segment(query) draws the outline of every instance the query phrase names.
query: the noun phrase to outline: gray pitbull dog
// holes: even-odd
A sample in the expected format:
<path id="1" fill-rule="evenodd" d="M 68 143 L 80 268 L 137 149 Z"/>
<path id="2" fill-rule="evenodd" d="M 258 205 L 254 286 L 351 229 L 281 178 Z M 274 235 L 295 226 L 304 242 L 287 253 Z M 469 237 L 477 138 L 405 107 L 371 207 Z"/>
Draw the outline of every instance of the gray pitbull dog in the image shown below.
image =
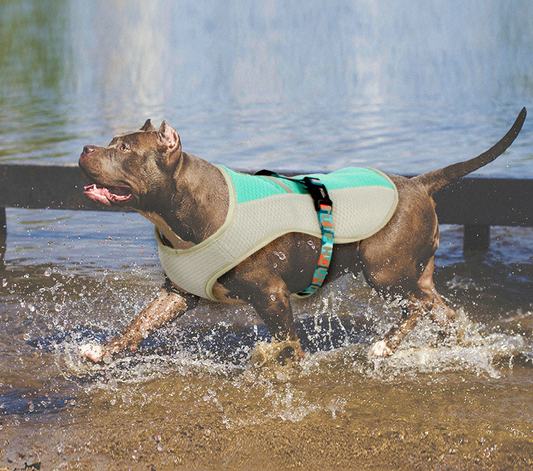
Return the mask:
<path id="1" fill-rule="evenodd" d="M 202 243 L 222 227 L 228 214 L 229 196 L 228 184 L 219 169 L 206 161 L 183 151 L 178 133 L 164 121 L 157 131 L 148 119 L 141 129 L 116 136 L 107 147 L 85 146 L 78 164 L 93 183 L 84 188 L 88 199 L 107 205 L 128 205 L 154 223 L 166 244 L 176 249 L 187 249 Z M 527 114 L 524 107 L 507 134 L 492 148 L 475 158 L 411 178 L 395 175 L 388 175 L 398 190 L 398 204 L 389 222 L 375 234 L 361 241 L 335 245 L 326 283 L 348 272 L 355 273 L 362 271 L 369 285 L 386 298 L 402 298 L 402 314 L 398 324 L 373 345 L 368 354 L 372 357 L 385 357 L 393 354 L 406 334 L 426 315 L 436 322 L 446 335 L 453 331 L 454 311 L 445 305 L 435 288 L 433 280 L 434 254 L 439 244 L 439 228 L 432 195 L 449 183 L 476 170 L 494 160 L 510 146 L 520 131 Z M 281 363 L 302 357 L 290 302 L 291 293 L 299 293 L 308 286 L 316 267 L 321 247 L 321 239 L 300 233 L 290 233 L 281 236 L 256 252 L 216 280 L 213 290 L 217 298 L 225 302 L 250 304 L 265 323 L 275 341 L 282 342 L 283 347 L 278 349 L 277 358 Z M 93 361 L 98 362 L 126 349 L 134 352 L 139 344 L 153 332 L 196 306 L 199 298 L 175 285 L 167 278 L 159 294 L 132 322 L 125 330 L 105 345 L 85 349 L 82 353 Z M 283 261 L 276 254 L 285 253 Z"/>

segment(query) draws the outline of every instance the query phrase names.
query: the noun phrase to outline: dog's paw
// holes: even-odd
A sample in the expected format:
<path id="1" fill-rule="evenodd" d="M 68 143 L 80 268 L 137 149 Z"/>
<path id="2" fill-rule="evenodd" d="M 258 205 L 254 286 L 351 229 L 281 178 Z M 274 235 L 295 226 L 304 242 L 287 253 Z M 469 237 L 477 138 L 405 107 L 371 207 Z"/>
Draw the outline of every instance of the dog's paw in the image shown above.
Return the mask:
<path id="1" fill-rule="evenodd" d="M 389 348 L 384 340 L 380 340 L 373 345 L 369 352 L 369 357 L 372 358 L 385 358 L 389 356 L 393 355 L 394 352 Z"/>
<path id="2" fill-rule="evenodd" d="M 103 360 L 105 353 L 105 351 L 102 346 L 95 344 L 85 344 L 80 347 L 80 355 L 89 359 L 95 363 L 97 363 Z"/>
<path id="3" fill-rule="evenodd" d="M 252 364 L 259 367 L 270 365 L 286 366 L 295 363 L 297 363 L 304 358 L 304 355 L 300 345 L 299 341 L 279 341 L 273 340 L 270 342 L 258 342 L 255 347 L 252 353 Z"/>

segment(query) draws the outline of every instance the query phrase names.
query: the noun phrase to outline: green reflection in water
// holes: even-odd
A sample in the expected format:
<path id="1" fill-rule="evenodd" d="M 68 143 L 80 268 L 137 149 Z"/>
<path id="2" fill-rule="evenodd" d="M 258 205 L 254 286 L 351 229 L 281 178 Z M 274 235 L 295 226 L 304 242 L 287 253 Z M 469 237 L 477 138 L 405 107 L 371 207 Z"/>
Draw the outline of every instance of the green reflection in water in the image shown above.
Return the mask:
<path id="1" fill-rule="evenodd" d="M 70 54 L 68 24 L 69 3 L 63 0 L 51 0 L 46 2 L 32 1 L 4 1 L 0 6 L 0 24 L 2 40 L 0 44 L 0 70 L 2 85 L 0 89 L 0 96 L 19 95 L 30 95 L 39 94 L 45 91 L 59 94 Z"/>

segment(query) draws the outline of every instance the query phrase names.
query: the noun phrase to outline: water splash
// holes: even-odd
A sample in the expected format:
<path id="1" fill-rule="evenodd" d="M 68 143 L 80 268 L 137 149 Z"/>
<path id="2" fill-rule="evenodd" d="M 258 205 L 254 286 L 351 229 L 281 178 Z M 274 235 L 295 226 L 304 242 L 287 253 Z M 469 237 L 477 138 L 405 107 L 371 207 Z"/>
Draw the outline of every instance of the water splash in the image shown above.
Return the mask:
<path id="1" fill-rule="evenodd" d="M 485 324 L 471 321 L 465 311 L 458 310 L 456 325 L 459 337 L 457 343 L 441 343 L 437 327 L 429 321 L 421 323 L 404 341 L 395 355 L 386 359 L 369 362 L 365 355 L 372 343 L 396 321 L 398 313 L 398 303 L 383 304 L 371 290 L 353 298 L 350 291 L 361 289 L 356 284 L 346 291 L 346 284 L 353 284 L 353 278 L 349 277 L 327 288 L 323 296 L 297 304 L 295 308 L 300 339 L 310 364 L 319 365 L 323 357 L 341 362 L 352 361 L 356 371 L 386 380 L 407 374 L 417 375 L 463 371 L 496 378 L 501 375 L 501 362 L 512 364 L 514 357 L 528 355 L 530 348 L 527 336 L 495 331 Z M 197 314 L 192 313 L 190 319 L 161 330 L 141 344 L 139 352 L 106 366 L 107 370 L 123 369 L 124 365 L 143 364 L 143 375 L 153 360 L 159 369 L 161 362 L 168 361 L 183 365 L 189 360 L 195 367 L 201 363 L 213 368 L 217 365 L 227 365 L 242 370 L 248 366 L 255 344 L 269 339 L 268 331 L 261 325 L 241 319 L 235 327 L 232 321 L 242 315 L 241 309 L 211 307 L 202 307 Z M 76 377 L 75 369 L 84 368 L 73 360 L 82 343 L 107 340 L 118 331 L 116 324 L 110 329 L 109 319 L 102 319 L 96 329 L 82 331 L 68 330 L 69 322 L 58 328 L 63 329 L 72 345 L 63 344 L 72 373 Z M 74 314 L 81 307 L 88 308 L 87 298 L 92 298 L 89 292 L 76 301 L 66 300 L 65 293 L 57 293 L 51 301 L 52 309 L 43 309 L 49 314 L 57 312 L 57 304 L 64 310 Z M 132 300 L 130 293 L 121 298 L 121 310 L 131 318 L 142 309 L 142 304 Z M 58 296 L 62 296 L 61 303 L 54 303 Z M 213 315 L 216 322 L 205 321 Z M 52 320 L 53 328 L 58 327 L 57 321 Z M 53 289 L 61 291 L 56 283 Z"/>
<path id="2" fill-rule="evenodd" d="M 405 339 L 395 356 L 380 360 L 370 360 L 367 355 L 370 347 L 399 317 L 398 303 L 385 303 L 358 278 L 346 276 L 325 288 L 319 296 L 296 302 L 294 307 L 298 332 L 306 357 L 295 367 L 253 368 L 251 360 L 256 344 L 270 340 L 268 332 L 250 309 L 202 304 L 194 311 L 145 340 L 136 353 L 126 353 L 105 364 L 94 364 L 80 357 L 79 348 L 86 343 L 103 344 L 135 317 L 155 293 L 153 276 L 135 268 L 128 273 L 105 271 L 92 277 L 75 276 L 52 267 L 40 267 L 37 286 L 33 288 L 35 273 L 10 278 L 9 288 L 13 304 L 24 327 L 22 340 L 14 348 L 14 354 L 22 358 L 17 375 L 30 383 L 36 369 L 35 360 L 43 377 L 55 378 L 54 395 L 49 394 L 50 386 L 44 382 L 36 383 L 23 406 L 28 414 L 30 404 L 45 404 L 34 410 L 41 412 L 57 410 L 58 404 L 69 408 L 70 398 L 98 394 L 110 401 L 132 404 L 164 400 L 166 395 L 194 410 L 199 397 L 206 406 L 219 408 L 227 428 L 275 421 L 300 422 L 323 413 L 331 419 L 342 417 L 353 404 L 352 394 L 364 386 L 378 389 L 411 381 L 415 384 L 436 384 L 463 381 L 467 378 L 499 379 L 511 374 L 517 366 L 531 368 L 533 355 L 530 338 L 533 325 L 531 312 L 511 312 L 496 325 L 473 321 L 465 310 L 459 310 L 457 318 L 458 342 L 440 343 L 437 328 L 430 322 L 423 322 Z M 20 407 L 7 398 L 5 410 Z M 254 411 L 243 416 L 240 407 Z M 148 391 L 139 395 L 139 388 Z"/>

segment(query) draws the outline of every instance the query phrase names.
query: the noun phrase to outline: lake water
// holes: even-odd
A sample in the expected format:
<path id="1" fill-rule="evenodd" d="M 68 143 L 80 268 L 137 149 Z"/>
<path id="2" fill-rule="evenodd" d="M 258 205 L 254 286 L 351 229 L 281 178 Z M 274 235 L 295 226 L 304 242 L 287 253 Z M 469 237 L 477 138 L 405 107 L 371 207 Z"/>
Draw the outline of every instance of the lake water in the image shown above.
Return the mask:
<path id="1" fill-rule="evenodd" d="M 0 269 L 0 469 L 14 470 L 41 463 L 41 469 L 244 469 L 526 469 L 533 466 L 533 229 L 493 227 L 490 251 L 480 254 L 462 254 L 462 227 L 443 226 L 435 279 L 439 291 L 457 310 L 464 341 L 457 345 L 438 345 L 432 324 L 421 324 L 391 359 L 370 362 L 365 355 L 373 341 L 398 319 L 398 306 L 382 303 L 360 278 L 345 277 L 310 300 L 297 303 L 298 331 L 307 355 L 297 371 L 253 369 L 248 359 L 255 343 L 265 339 L 266 331 L 252 311 L 204 304 L 144 342 L 139 352 L 103 365 L 89 365 L 77 356 L 80 343 L 102 341 L 122 329 L 155 295 L 162 280 L 150 223 L 136 214 L 8 209 L 6 249 Z M 185 151 L 237 169 L 332 170 L 355 164 L 403 174 L 421 173 L 475 156 L 489 147 L 506 132 L 523 106 L 533 109 L 533 4 L 529 1 L 318 1 L 153 1 L 5 0 L 0 3 L 0 163 L 75 164 L 84 144 L 106 145 L 115 134 L 139 128 L 147 118 L 168 121 L 180 134 Z M 477 173 L 482 176 L 533 178 L 533 126 L 528 118 L 518 139 L 503 156 Z"/>

